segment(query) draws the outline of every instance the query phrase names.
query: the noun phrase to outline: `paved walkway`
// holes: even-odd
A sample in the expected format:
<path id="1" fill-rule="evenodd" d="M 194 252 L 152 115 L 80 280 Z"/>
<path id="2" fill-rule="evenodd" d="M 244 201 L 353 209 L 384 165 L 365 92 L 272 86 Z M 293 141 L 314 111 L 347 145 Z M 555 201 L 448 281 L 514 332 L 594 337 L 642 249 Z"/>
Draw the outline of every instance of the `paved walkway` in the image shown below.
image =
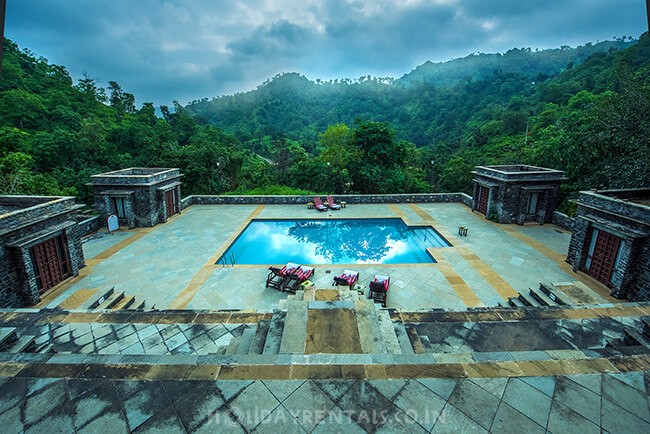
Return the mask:
<path id="1" fill-rule="evenodd" d="M 354 265 L 360 273 L 360 284 L 366 286 L 375 274 L 386 274 L 392 276 L 387 306 L 407 310 L 438 308 L 463 310 L 467 307 L 492 306 L 506 303 L 507 297 L 536 286 L 542 281 L 563 282 L 576 280 L 578 275 L 571 272 L 562 259 L 570 238 L 569 234 L 552 225 L 534 226 L 495 225 L 461 204 L 388 204 L 384 205 L 351 205 L 338 212 L 319 213 L 297 205 L 258 206 L 252 205 L 194 206 L 166 224 L 147 229 L 121 232 L 88 240 L 84 245 L 89 267 L 69 288 L 47 303 L 47 307 L 55 307 L 79 290 L 96 290 L 100 293 L 113 287 L 146 302 L 146 308 L 234 309 L 239 308 L 271 311 L 285 295 L 264 287 L 267 271 L 267 266 L 221 266 L 214 263 L 251 218 L 350 218 L 401 217 L 409 224 L 431 224 L 452 243 L 453 247 L 430 250 L 439 263 L 410 265 Z M 330 287 L 333 277 L 351 266 L 317 265 L 314 281 L 318 287 Z M 469 228 L 468 237 L 456 237 L 456 229 L 460 224 Z"/>
<path id="2" fill-rule="evenodd" d="M 5 434 L 54 432 L 101 433 L 213 433 L 341 433 L 385 432 L 390 433 L 488 433 L 518 432 L 533 433 L 600 433 L 642 433 L 650 430 L 647 387 L 650 377 L 646 371 L 620 373 L 509 378 L 482 378 L 460 379 L 433 378 L 412 380 L 292 380 L 146 381 L 73 378 L 69 379 L 16 377 L 0 379 L 0 423 Z"/>

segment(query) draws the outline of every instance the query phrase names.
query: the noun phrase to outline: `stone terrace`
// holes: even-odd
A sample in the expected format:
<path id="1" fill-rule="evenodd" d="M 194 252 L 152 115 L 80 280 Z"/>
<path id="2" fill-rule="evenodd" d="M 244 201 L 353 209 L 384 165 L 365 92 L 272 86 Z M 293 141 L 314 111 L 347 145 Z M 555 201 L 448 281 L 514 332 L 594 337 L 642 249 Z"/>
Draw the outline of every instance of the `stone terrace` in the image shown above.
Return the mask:
<path id="1" fill-rule="evenodd" d="M 270 312 L 285 295 L 264 287 L 268 267 L 239 265 L 225 267 L 215 264 L 220 255 L 251 218 L 329 218 L 400 217 L 410 224 L 431 224 L 452 243 L 454 247 L 431 249 L 437 264 L 401 265 L 360 265 L 352 267 L 360 271 L 360 283 L 366 286 L 375 273 L 391 275 L 391 289 L 388 296 L 388 307 L 410 310 L 437 308 L 458 309 L 506 304 L 508 297 L 538 286 L 540 282 L 565 282 L 581 279 L 600 294 L 600 301 L 615 301 L 607 296 L 607 289 L 586 277 L 573 273 L 564 261 L 570 234 L 551 225 L 518 226 L 493 224 L 461 204 L 382 204 L 378 205 L 351 205 L 340 211 L 319 214 L 300 205 L 233 205 L 193 206 L 166 224 L 152 228 L 129 230 L 90 239 L 84 246 L 88 267 L 82 269 L 80 277 L 45 299 L 40 306 L 55 307 L 79 290 L 102 292 L 114 287 L 147 302 L 147 307 L 209 309 L 252 309 Z M 317 265 L 314 280 L 318 287 L 331 286 L 332 277 L 351 265 Z M 460 238 L 455 235 L 459 225 L 469 227 L 469 236 Z"/>

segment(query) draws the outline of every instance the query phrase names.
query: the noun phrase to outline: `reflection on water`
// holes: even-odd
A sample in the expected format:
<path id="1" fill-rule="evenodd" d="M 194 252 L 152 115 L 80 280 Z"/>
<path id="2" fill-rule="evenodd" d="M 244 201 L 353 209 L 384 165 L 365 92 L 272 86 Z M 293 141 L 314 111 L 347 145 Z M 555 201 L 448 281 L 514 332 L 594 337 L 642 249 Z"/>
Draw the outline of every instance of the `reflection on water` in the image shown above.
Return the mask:
<path id="1" fill-rule="evenodd" d="M 409 228 L 399 219 L 366 219 L 362 220 L 316 220 L 274 221 L 254 220 L 223 256 L 228 257 L 233 254 L 237 264 L 277 264 L 289 262 L 308 264 L 400 263 L 411 263 L 434 262 L 426 252 L 426 247 L 436 247 L 449 245 L 439 234 L 430 228 Z"/>

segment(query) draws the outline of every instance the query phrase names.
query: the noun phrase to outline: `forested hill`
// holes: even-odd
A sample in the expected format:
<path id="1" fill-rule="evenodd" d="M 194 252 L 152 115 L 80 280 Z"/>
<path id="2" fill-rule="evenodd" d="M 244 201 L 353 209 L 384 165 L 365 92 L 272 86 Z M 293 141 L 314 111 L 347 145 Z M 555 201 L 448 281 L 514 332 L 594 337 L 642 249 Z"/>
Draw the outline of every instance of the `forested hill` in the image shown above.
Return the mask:
<path id="1" fill-rule="evenodd" d="M 86 185 L 93 173 L 133 166 L 179 167 L 183 173 L 183 194 L 217 194 L 227 192 L 267 194 L 358 193 L 412 193 L 434 191 L 471 191 L 471 170 L 475 165 L 517 163 L 539 165 L 567 171 L 566 196 L 581 189 L 650 186 L 650 40 L 646 34 L 628 48 L 595 53 L 579 64 L 568 65 L 560 74 L 547 78 L 514 71 L 495 70 L 483 78 L 464 79 L 451 86 L 438 86 L 420 79 L 407 84 L 369 77 L 329 82 L 312 82 L 297 74 L 285 74 L 267 82 L 254 91 L 188 106 L 160 107 L 161 117 L 151 103 L 136 104 L 136 97 L 111 80 L 107 87 L 88 76 L 74 82 L 64 66 L 53 64 L 5 39 L 0 87 L 0 194 L 73 194 L 89 204 L 93 199 Z"/>
<path id="2" fill-rule="evenodd" d="M 504 53 L 481 53 L 471 54 L 465 57 L 445 62 L 434 63 L 427 61 L 399 79 L 397 83 L 406 84 L 421 81 L 438 86 L 451 86 L 463 80 L 482 80 L 490 76 L 496 71 L 507 74 L 521 74 L 537 81 L 543 81 L 562 72 L 566 69 L 581 64 L 593 54 L 625 49 L 635 42 L 632 37 L 623 37 L 613 41 L 605 41 L 594 44 L 589 43 L 575 48 L 565 46 L 555 49 L 537 50 L 533 51 L 529 48 L 514 48 Z"/>
<path id="3" fill-rule="evenodd" d="M 512 96 L 531 97 L 550 78 L 581 64 L 591 56 L 606 58 L 608 54 L 625 49 L 636 42 L 621 37 L 618 41 L 609 41 L 572 48 L 567 47 L 538 51 L 527 49 L 513 49 L 503 54 L 483 54 L 473 55 L 443 63 L 425 63 L 398 80 L 365 76 L 352 80 L 311 81 L 297 73 L 280 74 L 249 92 L 196 101 L 186 107 L 200 122 L 216 125 L 246 141 L 255 140 L 264 135 L 282 135 L 306 143 L 307 149 L 329 125 L 341 122 L 349 124 L 358 118 L 390 122 L 400 137 L 423 147 L 437 141 L 458 141 L 466 134 L 465 127 L 475 114 L 490 106 L 498 111 L 498 104 L 506 104 Z M 581 88 L 575 87 L 562 95 L 548 95 L 553 102 L 564 100 Z"/>

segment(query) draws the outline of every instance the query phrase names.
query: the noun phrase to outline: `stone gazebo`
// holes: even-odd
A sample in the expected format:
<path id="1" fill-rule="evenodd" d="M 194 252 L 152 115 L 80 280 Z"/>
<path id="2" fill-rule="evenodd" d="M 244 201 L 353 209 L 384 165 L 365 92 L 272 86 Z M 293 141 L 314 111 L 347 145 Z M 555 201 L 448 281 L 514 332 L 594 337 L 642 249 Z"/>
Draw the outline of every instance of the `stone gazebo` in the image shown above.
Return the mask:
<path id="1" fill-rule="evenodd" d="M 499 223 L 510 223 L 523 224 L 527 222 L 548 223 L 552 221 L 552 215 L 558 201 L 560 185 L 564 178 L 564 171 L 526 165 L 502 165 L 498 166 L 477 166 L 473 172 L 474 178 L 474 185 L 472 209 Z"/>
<path id="2" fill-rule="evenodd" d="M 91 177 L 91 182 L 94 192 L 96 207 L 104 225 L 109 215 L 114 214 L 118 217 L 119 223 L 130 228 L 139 227 L 152 227 L 159 223 L 166 222 L 168 218 L 180 212 L 181 184 L 180 179 L 182 175 L 178 168 L 130 168 L 121 170 L 99 174 Z"/>
<path id="3" fill-rule="evenodd" d="M 578 201 L 578 213 L 575 219 L 567 259 L 575 271 L 583 271 L 610 288 L 612 296 L 632 300 L 650 300 L 650 188 L 633 189 L 581 192 Z"/>

